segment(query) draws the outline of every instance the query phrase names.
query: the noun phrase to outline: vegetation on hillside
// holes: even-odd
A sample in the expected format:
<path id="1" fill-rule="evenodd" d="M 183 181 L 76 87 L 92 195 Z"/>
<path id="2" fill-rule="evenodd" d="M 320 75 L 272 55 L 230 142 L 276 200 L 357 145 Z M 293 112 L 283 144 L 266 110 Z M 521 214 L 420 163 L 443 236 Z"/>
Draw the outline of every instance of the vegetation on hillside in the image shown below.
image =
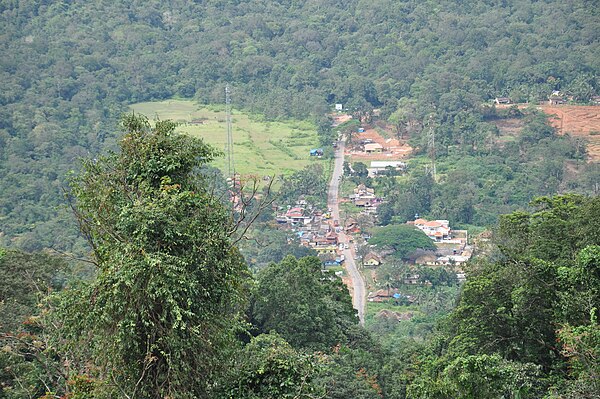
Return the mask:
<path id="1" fill-rule="evenodd" d="M 391 115 L 401 134 L 418 135 L 432 113 L 439 130 L 439 143 L 460 141 L 472 147 L 490 128 L 477 125 L 479 104 L 498 95 L 509 95 L 515 100 L 543 101 L 552 90 L 562 90 L 583 101 L 598 90 L 598 11 L 589 0 L 567 2 L 520 0 L 496 2 L 472 2 L 404 0 L 290 2 L 180 1 L 173 3 L 138 1 L 101 4 L 78 2 L 49 3 L 32 1 L 11 2 L 0 4 L 0 16 L 4 30 L 0 41 L 5 55 L 0 62 L 3 86 L 0 102 L 0 213 L 2 228 L 1 244 L 31 250 L 51 248 L 85 253 L 85 244 L 60 208 L 66 173 L 75 167 L 77 157 L 99 154 L 100 149 L 114 147 L 114 125 L 130 103 L 175 97 L 194 98 L 203 103 L 223 103 L 223 86 L 229 81 L 235 104 L 271 118 L 292 117 L 315 119 L 324 145 L 330 144 L 329 121 L 324 116 L 333 103 L 342 103 L 357 116 L 370 117 L 374 108 L 380 108 L 384 119 Z"/>
<path id="2" fill-rule="evenodd" d="M 534 104 L 557 90 L 577 103 L 586 103 L 600 91 L 599 10 L 594 0 L 539 0 L 465 1 L 439 0 L 201 1 L 56 2 L 27 0 L 1 2 L 0 186 L 0 399 L 204 398 L 308 398 L 341 399 L 500 398 L 598 399 L 600 342 L 600 230 L 599 167 L 587 161 L 584 141 L 557 132 L 535 108 L 495 108 L 490 100 L 499 95 Z M 271 226 L 273 214 L 259 200 L 267 195 L 258 190 L 248 199 L 208 164 L 220 151 L 189 135 L 178 134 L 172 121 L 149 122 L 144 116 L 126 115 L 122 132 L 114 131 L 120 117 L 134 103 L 179 98 L 206 104 L 224 103 L 224 84 L 230 84 L 234 105 L 265 120 L 307 119 L 315 146 L 323 147 L 327 159 L 338 131 L 351 135 L 363 124 L 377 123 L 415 148 L 405 175 L 371 179 L 365 163 L 346 164 L 352 183 L 364 183 L 385 197 L 371 243 L 392 249 L 398 259 L 381 267 L 375 275 L 386 288 L 404 290 L 388 304 L 411 314 L 411 321 L 372 316 L 380 308 L 372 307 L 366 328 L 359 325 L 346 286 L 322 266 L 314 252 Z M 405 261 L 414 249 L 431 249 L 431 241 L 403 223 L 418 215 L 449 220 L 452 225 L 496 226 L 484 253 L 466 267 L 467 280 L 461 287 L 451 269 L 408 267 Z M 323 210 L 326 206 L 326 161 L 291 172 L 280 183 L 279 206 L 292 205 L 301 197 Z M 329 114 L 336 103 L 341 103 L 354 119 L 333 129 Z M 305 136 L 269 143 L 290 157 L 289 144 L 304 142 Z M 417 273 L 423 286 L 405 287 L 406 272 Z M 508 134 L 500 127 L 507 121 L 520 127 Z M 430 159 L 435 157 L 437 173 L 433 175 Z M 263 210 L 258 218 L 240 216 Z M 244 230 L 251 218 L 255 229 Z"/>

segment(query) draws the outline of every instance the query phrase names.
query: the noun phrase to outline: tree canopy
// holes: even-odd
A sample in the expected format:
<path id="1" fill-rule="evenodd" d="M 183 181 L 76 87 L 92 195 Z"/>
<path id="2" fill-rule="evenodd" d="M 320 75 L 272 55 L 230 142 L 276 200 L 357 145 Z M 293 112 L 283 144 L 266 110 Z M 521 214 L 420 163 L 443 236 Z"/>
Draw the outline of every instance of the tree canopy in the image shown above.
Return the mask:
<path id="1" fill-rule="evenodd" d="M 261 332 L 275 331 L 296 348 L 327 350 L 338 344 L 345 344 L 347 340 L 347 331 L 350 326 L 357 323 L 356 312 L 352 307 L 350 296 L 346 287 L 338 278 L 329 276 L 321 271 L 321 261 L 316 257 L 307 257 L 298 259 L 288 256 L 277 264 L 273 263 L 259 272 L 257 279 L 257 286 L 253 296 L 251 312 L 252 321 Z"/>
<path id="2" fill-rule="evenodd" d="M 405 258 L 418 249 L 429 250 L 433 250 L 436 248 L 431 239 L 424 233 L 415 227 L 407 224 L 389 225 L 380 227 L 373 229 L 372 237 L 369 241 L 369 245 L 376 245 L 390 248 L 394 251 L 393 255 L 401 259 Z"/>
<path id="3" fill-rule="evenodd" d="M 81 173 L 72 178 L 73 205 L 82 230 L 89 241 L 98 270 L 97 277 L 82 289 L 66 291 L 63 311 L 70 337 L 89 347 L 93 357 L 93 364 L 84 368 L 84 374 L 105 380 L 116 396 L 123 394 L 145 397 L 207 397 L 211 376 L 221 367 L 225 352 L 237 327 L 241 285 L 248 271 L 230 238 L 233 227 L 231 211 L 211 192 L 209 184 L 199 172 L 198 167 L 210 161 L 218 152 L 196 139 L 174 133 L 175 123 L 159 120 L 153 128 L 145 117 L 129 115 L 122 120 L 126 133 L 120 143 L 120 152 L 86 161 Z"/>

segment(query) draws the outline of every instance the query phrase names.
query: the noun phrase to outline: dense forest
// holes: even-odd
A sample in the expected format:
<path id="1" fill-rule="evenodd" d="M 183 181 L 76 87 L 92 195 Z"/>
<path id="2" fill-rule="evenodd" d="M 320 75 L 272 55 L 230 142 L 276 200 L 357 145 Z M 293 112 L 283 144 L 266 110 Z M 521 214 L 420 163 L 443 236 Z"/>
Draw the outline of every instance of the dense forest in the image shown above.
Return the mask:
<path id="1" fill-rule="evenodd" d="M 264 114 L 267 118 L 312 117 L 322 126 L 329 125 L 322 117 L 332 103 L 343 103 L 350 111 L 367 112 L 380 107 L 384 118 L 422 122 L 434 111 L 443 140 L 462 140 L 455 130 L 480 118 L 479 103 L 499 95 L 509 95 L 515 100 L 536 102 L 555 90 L 567 92 L 583 103 L 598 91 L 598 11 L 594 1 L 582 0 L 566 2 L 521 0 L 456 2 L 452 1 L 278 1 L 176 1 L 81 2 L 5 1 L 0 6 L 3 30 L 0 42 L 4 56 L 0 62 L 2 76 L 0 138 L 0 215 L 3 244 L 31 250 L 49 247 L 82 253 L 86 247 L 61 206 L 66 173 L 77 166 L 77 158 L 114 146 L 114 130 L 126 105 L 138 101 L 176 97 L 194 98 L 203 103 L 223 103 L 224 82 L 232 83 L 236 106 Z"/>
<path id="2" fill-rule="evenodd" d="M 600 11 L 595 0 L 468 0 L 386 0 L 238 1 L 190 0 L 152 1 L 8 0 L 0 3 L 0 273 L 0 398 L 278 398 L 385 399 L 499 398 L 591 399 L 600 397 L 600 228 L 600 167 L 587 158 L 585 141 L 556 132 L 545 115 L 532 107 L 495 108 L 490 100 L 505 95 L 517 102 L 536 104 L 558 90 L 577 104 L 588 104 L 600 91 Z M 364 164 L 346 165 L 346 180 L 373 188 L 385 199 L 370 227 L 374 243 L 391 247 L 393 260 L 379 269 L 377 277 L 390 289 L 400 287 L 413 295 L 418 314 L 411 321 L 379 320 L 362 327 L 346 287 L 310 248 L 274 226 L 274 205 L 291 205 L 301 196 L 325 210 L 328 175 L 317 163 L 282 178 L 280 192 L 240 192 L 241 205 L 232 205 L 230 187 L 209 162 L 221 153 L 198 139 L 176 133 L 177 124 L 126 113 L 131 103 L 180 97 L 204 104 L 223 104 L 225 83 L 231 85 L 234 107 L 267 120 L 297 118 L 313 122 L 327 159 L 338 130 L 351 140 L 360 123 L 385 127 L 414 148 L 405 173 L 370 179 Z M 441 268 L 417 267 L 422 285 L 406 288 L 409 249 L 432 249 L 429 239 L 404 225 L 416 215 L 449 220 L 455 226 L 488 232 L 465 269 L 466 281 L 460 284 L 454 272 Z M 328 114 L 340 102 L 355 119 L 334 129 Z M 506 120 L 520 127 L 510 138 L 499 128 Z M 431 174 L 430 158 L 437 159 L 437 176 Z M 428 141 L 432 132 L 437 144 L 433 152 Z"/>

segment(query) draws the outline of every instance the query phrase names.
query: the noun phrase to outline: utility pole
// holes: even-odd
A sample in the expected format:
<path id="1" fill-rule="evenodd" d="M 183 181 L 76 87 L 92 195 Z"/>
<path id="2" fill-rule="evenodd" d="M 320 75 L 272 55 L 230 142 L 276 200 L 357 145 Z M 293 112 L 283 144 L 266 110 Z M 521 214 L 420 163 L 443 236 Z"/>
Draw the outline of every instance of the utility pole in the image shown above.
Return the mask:
<path id="1" fill-rule="evenodd" d="M 429 119 L 428 145 L 428 150 L 432 165 L 432 176 L 435 183 L 436 181 L 436 168 L 435 159 L 436 155 L 435 146 L 435 137 L 433 120 L 433 116 L 430 116 Z"/>
<path id="2" fill-rule="evenodd" d="M 227 137 L 225 148 L 225 152 L 227 160 L 227 176 L 232 179 L 233 183 L 235 183 L 235 173 L 233 151 L 233 142 L 232 123 L 231 108 L 230 89 L 228 83 L 225 88 L 226 102 L 226 115 Z"/>

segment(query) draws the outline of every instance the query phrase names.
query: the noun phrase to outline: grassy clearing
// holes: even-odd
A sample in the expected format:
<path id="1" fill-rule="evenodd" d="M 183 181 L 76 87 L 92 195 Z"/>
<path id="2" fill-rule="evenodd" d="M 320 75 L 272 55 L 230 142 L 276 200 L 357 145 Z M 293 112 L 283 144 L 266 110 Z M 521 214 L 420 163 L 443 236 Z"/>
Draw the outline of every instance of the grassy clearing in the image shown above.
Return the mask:
<path id="1" fill-rule="evenodd" d="M 234 160 L 236 172 L 246 175 L 255 174 L 260 176 L 289 174 L 314 162 L 321 162 L 326 169 L 327 161 L 308 156 L 310 149 L 317 147 L 318 139 L 315 126 L 309 122 L 299 121 L 274 122 L 261 120 L 258 116 L 249 115 L 233 109 L 232 116 L 233 120 Z M 146 115 L 151 119 L 170 119 L 180 123 L 179 132 L 202 138 L 208 143 L 223 151 L 226 143 L 226 120 L 224 108 L 217 106 L 202 106 L 192 101 L 180 100 L 166 100 L 168 101 L 138 103 L 130 106 L 133 111 Z M 225 158 L 221 157 L 213 162 L 214 166 L 223 169 L 225 165 Z"/>

